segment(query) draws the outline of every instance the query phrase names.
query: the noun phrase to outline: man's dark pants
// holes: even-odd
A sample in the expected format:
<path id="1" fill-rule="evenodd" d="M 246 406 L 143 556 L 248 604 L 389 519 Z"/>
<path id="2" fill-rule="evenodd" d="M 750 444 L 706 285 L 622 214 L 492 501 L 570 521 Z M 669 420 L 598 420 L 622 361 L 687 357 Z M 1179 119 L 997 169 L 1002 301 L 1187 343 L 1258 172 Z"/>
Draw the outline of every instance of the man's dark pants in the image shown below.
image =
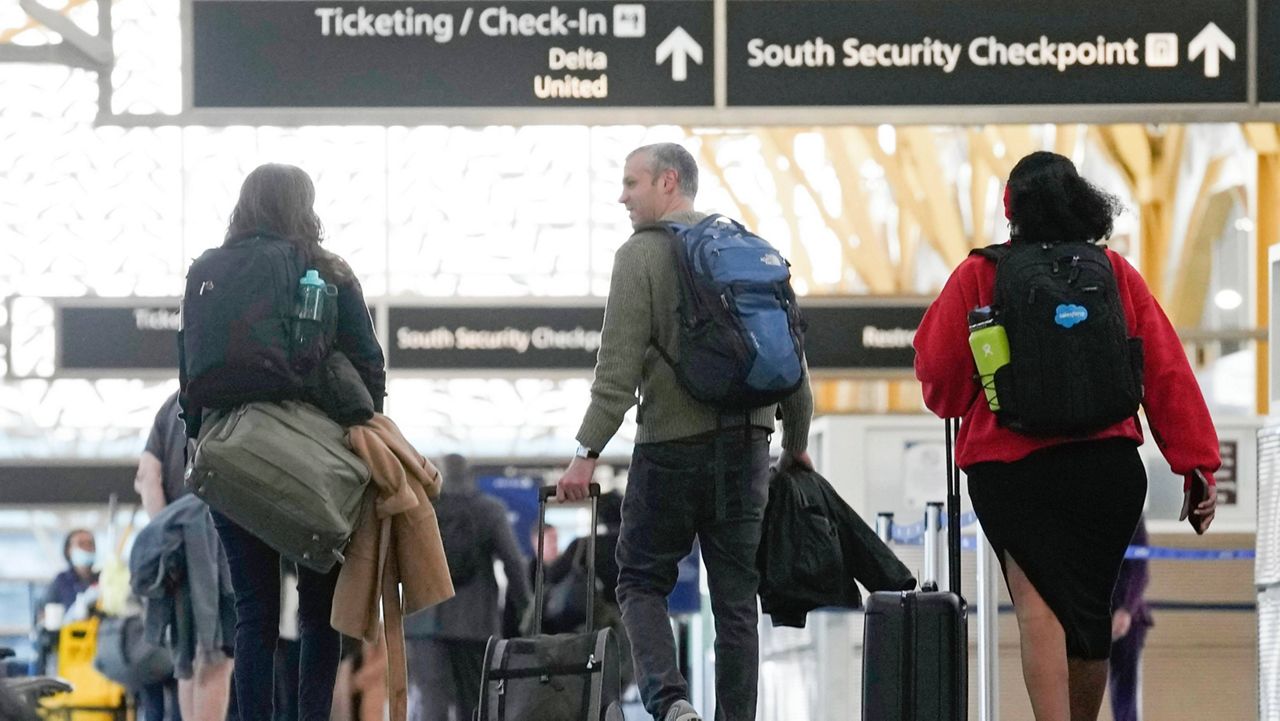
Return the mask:
<path id="1" fill-rule="evenodd" d="M 755 563 L 768 491 L 768 434 L 762 429 L 752 429 L 749 440 L 741 427 L 720 433 L 721 474 L 717 477 L 717 452 L 715 435 L 636 446 L 628 478 L 617 557 L 620 569 L 618 595 L 631 643 L 637 681 L 646 710 L 659 720 L 674 701 L 688 698 L 688 684 L 679 671 L 666 601 L 677 580 L 679 561 L 689 553 L 696 536 L 707 571 L 715 629 L 717 721 L 751 721 L 755 718 L 758 674 L 757 594 L 759 578 Z M 717 488 L 724 496 L 717 504 Z"/>
<path id="2" fill-rule="evenodd" d="M 470 721 L 479 702 L 487 640 L 426 637 L 411 637 L 406 639 L 411 706 L 409 710 L 409 721 Z"/>

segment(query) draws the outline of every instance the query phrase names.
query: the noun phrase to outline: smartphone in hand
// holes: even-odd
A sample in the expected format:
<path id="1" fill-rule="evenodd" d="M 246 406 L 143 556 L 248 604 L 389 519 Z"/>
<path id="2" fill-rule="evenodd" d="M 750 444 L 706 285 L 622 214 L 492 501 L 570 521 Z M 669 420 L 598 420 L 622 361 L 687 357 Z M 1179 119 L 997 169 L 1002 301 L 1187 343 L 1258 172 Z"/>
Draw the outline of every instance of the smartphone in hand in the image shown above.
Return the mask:
<path id="1" fill-rule="evenodd" d="M 1191 482 L 1182 515 L 1186 519 L 1197 534 L 1202 535 L 1205 531 L 1205 519 L 1196 512 L 1199 505 L 1207 499 L 1209 494 L 1217 491 L 1209 485 L 1207 480 L 1201 471 L 1197 468 L 1192 471 Z"/>

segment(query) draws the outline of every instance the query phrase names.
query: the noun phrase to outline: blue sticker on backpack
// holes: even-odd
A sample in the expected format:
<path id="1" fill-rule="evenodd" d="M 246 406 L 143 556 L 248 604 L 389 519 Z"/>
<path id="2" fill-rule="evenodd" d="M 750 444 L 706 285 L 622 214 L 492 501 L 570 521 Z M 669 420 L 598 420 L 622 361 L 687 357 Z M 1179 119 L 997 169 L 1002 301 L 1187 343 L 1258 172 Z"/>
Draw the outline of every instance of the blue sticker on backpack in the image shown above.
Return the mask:
<path id="1" fill-rule="evenodd" d="M 1054 320 L 1056 324 L 1069 329 L 1088 318 L 1088 310 L 1083 306 L 1072 304 L 1059 304 L 1056 309 Z"/>

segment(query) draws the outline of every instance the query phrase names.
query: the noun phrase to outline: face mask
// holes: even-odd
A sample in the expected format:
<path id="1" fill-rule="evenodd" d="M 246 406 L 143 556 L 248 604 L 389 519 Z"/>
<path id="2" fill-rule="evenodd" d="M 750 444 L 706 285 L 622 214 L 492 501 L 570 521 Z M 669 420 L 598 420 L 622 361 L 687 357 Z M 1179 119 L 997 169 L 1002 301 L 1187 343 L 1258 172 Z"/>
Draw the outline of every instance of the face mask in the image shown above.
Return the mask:
<path id="1" fill-rule="evenodd" d="M 91 568 L 94 564 L 96 560 L 96 556 L 95 552 L 79 548 L 74 548 L 70 550 L 70 561 L 73 567 L 86 568 Z"/>

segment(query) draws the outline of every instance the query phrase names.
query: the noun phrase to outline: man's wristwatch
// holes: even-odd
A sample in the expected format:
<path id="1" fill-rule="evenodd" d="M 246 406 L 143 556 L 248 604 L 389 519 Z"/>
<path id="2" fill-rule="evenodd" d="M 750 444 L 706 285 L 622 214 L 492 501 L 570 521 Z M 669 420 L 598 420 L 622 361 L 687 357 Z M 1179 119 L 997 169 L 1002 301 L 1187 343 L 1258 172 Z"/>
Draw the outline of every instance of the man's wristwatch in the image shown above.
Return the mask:
<path id="1" fill-rule="evenodd" d="M 600 453 L 590 449 L 580 444 L 575 451 L 575 457 L 594 460 L 600 458 Z"/>

